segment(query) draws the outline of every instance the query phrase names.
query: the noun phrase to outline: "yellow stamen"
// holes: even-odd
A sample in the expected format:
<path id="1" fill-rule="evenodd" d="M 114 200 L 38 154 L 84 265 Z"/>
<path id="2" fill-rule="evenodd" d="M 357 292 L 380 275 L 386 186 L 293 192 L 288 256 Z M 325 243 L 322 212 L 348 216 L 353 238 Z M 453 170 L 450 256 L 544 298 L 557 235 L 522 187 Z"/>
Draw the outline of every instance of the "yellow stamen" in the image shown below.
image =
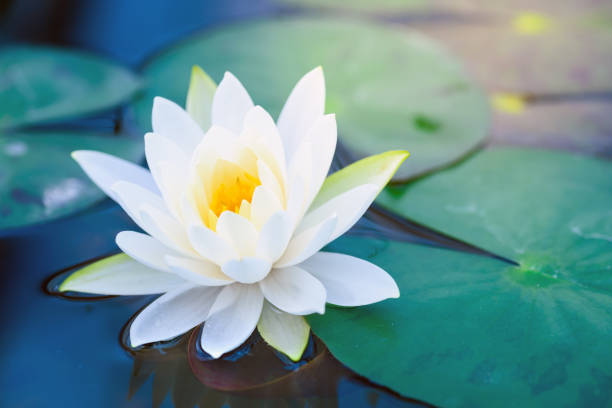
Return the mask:
<path id="1" fill-rule="evenodd" d="M 213 170 L 211 182 L 211 190 L 209 193 L 209 205 L 210 211 L 215 217 L 209 214 L 209 227 L 213 228 L 211 224 L 216 224 L 216 219 L 223 211 L 231 211 L 242 215 L 250 212 L 250 204 L 255 188 L 261 184 L 255 168 L 255 175 L 244 168 L 234 163 L 222 159 L 218 159 Z"/>

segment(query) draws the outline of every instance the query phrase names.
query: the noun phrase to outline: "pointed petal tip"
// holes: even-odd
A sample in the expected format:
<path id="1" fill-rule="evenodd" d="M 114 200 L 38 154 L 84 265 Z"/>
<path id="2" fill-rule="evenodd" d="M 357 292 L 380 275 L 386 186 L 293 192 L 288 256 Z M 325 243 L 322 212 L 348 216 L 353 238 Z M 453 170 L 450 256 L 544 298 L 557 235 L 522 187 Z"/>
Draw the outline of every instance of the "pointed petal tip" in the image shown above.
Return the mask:
<path id="1" fill-rule="evenodd" d="M 405 160 L 410 156 L 410 152 L 406 150 L 391 150 L 383 153 L 377 154 L 379 155 L 370 156 L 368 157 L 373 157 L 377 156 L 382 157 L 394 157 L 398 164 L 397 163 L 398 166 L 402 164 L 404 160 Z"/>
<path id="2" fill-rule="evenodd" d="M 393 282 L 394 286 L 393 290 L 392 291 L 392 295 L 391 293 L 390 298 L 399 298 L 400 296 L 400 291 L 398 286 L 397 285 L 397 284 L 393 278 L 391 278 Z"/>
<path id="3" fill-rule="evenodd" d="M 70 285 L 68 281 L 68 279 L 65 279 L 60 285 L 58 289 L 60 293 L 61 292 L 64 293 L 62 292 L 70 291 Z"/>
<path id="4" fill-rule="evenodd" d="M 224 73 L 223 80 L 228 79 L 237 79 L 236 76 L 229 71 L 225 71 Z"/>
<path id="5" fill-rule="evenodd" d="M 194 64 L 192 67 L 191 74 L 194 75 L 200 75 L 205 74 L 205 72 L 198 64 Z"/>
<path id="6" fill-rule="evenodd" d="M 206 344 L 205 343 L 203 335 L 200 339 L 200 346 L 204 352 L 205 351 L 208 354 L 214 359 L 219 359 L 225 352 L 223 351 L 212 349 Z"/>
<path id="7" fill-rule="evenodd" d="M 136 348 L 144 344 L 146 344 L 140 340 L 137 341 L 132 338 L 131 333 L 130 335 L 130 340 L 129 338 L 130 347 L 132 348 Z"/>
<path id="8" fill-rule="evenodd" d="M 75 150 L 70 153 L 70 154 L 72 158 L 76 161 L 80 163 L 80 161 L 85 160 L 87 160 L 87 156 L 90 155 L 102 155 L 111 156 L 107 153 L 93 150 Z"/>

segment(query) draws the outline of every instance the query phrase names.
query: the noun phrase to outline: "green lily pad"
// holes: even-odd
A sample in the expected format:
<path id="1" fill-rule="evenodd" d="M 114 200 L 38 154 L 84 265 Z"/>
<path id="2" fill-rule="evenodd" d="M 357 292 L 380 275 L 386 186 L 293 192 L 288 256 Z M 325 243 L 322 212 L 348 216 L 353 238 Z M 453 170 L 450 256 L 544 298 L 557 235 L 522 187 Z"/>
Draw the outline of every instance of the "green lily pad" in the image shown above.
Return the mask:
<path id="1" fill-rule="evenodd" d="M 552 151 L 505 148 L 497 148 L 479 153 L 458 166 L 437 173 L 406 187 L 396 186 L 388 187 L 379 197 L 379 202 L 390 210 L 475 245 L 523 264 L 544 270 L 570 280 L 593 279 L 597 270 L 603 272 L 608 267 L 609 281 L 612 285 L 612 188 L 612 163 L 581 156 Z"/>
<path id="2" fill-rule="evenodd" d="M 362 308 L 348 309 L 329 309 L 325 315 L 308 317 L 314 333 L 320 336 L 337 358 L 360 373 L 401 393 L 447 407 L 478 406 L 606 406 L 612 403 L 612 356 L 609 347 L 612 337 L 612 163 L 575 155 L 549 151 L 498 148 L 478 153 L 463 163 L 405 186 L 389 186 L 378 199 L 384 206 L 414 220 L 515 261 L 517 265 L 494 259 L 401 243 L 351 238 L 339 241 L 328 249 L 366 257 L 390 272 L 400 286 L 401 298 Z"/>
<path id="3" fill-rule="evenodd" d="M 610 272 L 611 251 L 603 252 L 598 243 L 588 243 L 590 238 L 581 238 L 585 243 L 574 250 L 574 258 L 583 257 L 556 278 L 539 270 L 530 270 L 491 258 L 405 243 L 345 236 L 327 248 L 365 258 L 387 270 L 396 280 L 400 289 L 400 298 L 368 306 L 353 308 L 328 307 L 325 315 L 312 315 L 307 318 L 314 333 L 322 339 L 336 358 L 361 374 L 402 394 L 444 407 L 543 407 L 609 406 L 612 402 L 612 304 Z M 595 253 L 580 252 L 590 244 Z M 540 203 L 550 209 L 551 202 Z"/>
<path id="4" fill-rule="evenodd" d="M 591 101 L 560 101 L 552 103 L 542 103 L 528 104 L 517 112 L 511 112 L 497 111 L 494 117 L 492 133 L 492 143 L 502 145 L 515 145 L 553 148 L 567 150 L 573 152 L 581 152 L 606 157 L 612 157 L 612 115 L 612 101 L 600 100 Z"/>
<path id="5" fill-rule="evenodd" d="M 473 24 L 418 24 L 412 26 L 442 43 L 465 61 L 469 69 L 486 88 L 493 91 L 520 93 L 531 95 L 583 92 L 596 92 L 609 90 L 612 76 L 612 22 L 588 16 L 581 16 L 572 19 L 543 14 L 521 12 Z"/>
<path id="6" fill-rule="evenodd" d="M 403 149 L 411 152 L 411 159 L 402 166 L 396 175 L 396 179 L 407 179 L 455 161 L 473 149 L 485 138 L 489 120 L 488 102 L 479 89 L 465 74 L 460 64 L 435 43 L 420 35 L 364 22 L 345 19 L 304 19 L 271 20 L 231 26 L 193 37 L 153 59 L 144 69 L 144 75 L 150 87 L 134 107 L 136 120 L 144 130 L 149 130 L 152 100 L 157 94 L 184 105 L 192 65 L 199 65 L 218 81 L 226 70 L 233 72 L 243 83 L 255 101 L 270 111 L 273 116 L 278 115 L 292 88 L 302 75 L 319 65 L 324 67 L 327 89 L 327 112 L 336 112 L 341 140 L 355 159 L 389 150 Z"/>
<path id="7" fill-rule="evenodd" d="M 128 99 L 140 86 L 140 80 L 127 70 L 92 55 L 52 48 L 28 46 L 12 46 L 3 48 L 0 52 L 0 129 L 60 120 L 110 108 Z"/>
<path id="8" fill-rule="evenodd" d="M 94 185 L 71 157 L 70 153 L 75 150 L 86 149 L 103 151 L 136 162 L 143 158 L 143 144 L 141 140 L 113 135 L 101 135 L 89 133 L 50 131 L 48 132 L 32 132 L 0 135 L 0 228 L 23 226 L 53 219 L 81 210 L 104 198 L 104 193 Z"/>

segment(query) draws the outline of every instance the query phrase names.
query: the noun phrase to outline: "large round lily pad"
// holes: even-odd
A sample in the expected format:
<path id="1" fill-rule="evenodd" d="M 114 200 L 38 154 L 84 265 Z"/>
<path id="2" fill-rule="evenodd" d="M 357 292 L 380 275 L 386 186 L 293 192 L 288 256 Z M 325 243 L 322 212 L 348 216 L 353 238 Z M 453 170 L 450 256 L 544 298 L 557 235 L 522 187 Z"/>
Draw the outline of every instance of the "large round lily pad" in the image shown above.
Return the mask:
<path id="1" fill-rule="evenodd" d="M 472 24 L 420 24 L 413 26 L 439 41 L 464 60 L 477 79 L 490 90 L 528 94 L 552 94 L 580 92 L 596 92 L 609 90 L 612 79 L 612 24 L 608 21 L 601 21 L 594 17 L 567 19 L 533 13 L 516 14 Z"/>
<path id="2" fill-rule="evenodd" d="M 100 135 L 88 133 L 64 132 L 35 132 L 0 135 L 0 228 L 23 226 L 57 218 L 83 209 L 106 196 L 94 185 L 71 157 L 70 153 L 75 150 L 86 149 L 103 151 L 133 161 L 140 161 L 143 156 L 143 144 L 141 140 L 113 135 Z"/>
<path id="3" fill-rule="evenodd" d="M 599 156 L 612 157 L 612 101 L 600 100 L 590 101 L 558 101 L 550 103 L 542 103 L 528 104 L 514 112 L 497 111 L 494 117 L 492 133 L 492 142 L 501 145 L 511 145 L 534 146 L 561 149 L 576 152 L 583 152 Z"/>
<path id="4" fill-rule="evenodd" d="M 434 42 L 420 35 L 368 23 L 344 19 L 282 19 L 235 25 L 200 35 L 180 44 L 155 58 L 144 67 L 144 75 L 150 87 L 135 107 L 136 118 L 145 131 L 150 128 L 150 115 L 153 96 L 161 95 L 184 105 L 192 65 L 198 64 L 218 81 L 226 70 L 233 72 L 244 84 L 255 101 L 277 116 L 292 88 L 302 75 L 319 65 L 323 66 L 327 85 L 327 112 L 336 112 L 341 140 L 355 158 L 394 149 L 405 149 L 411 151 L 411 158 L 400 169 L 395 178 L 405 179 L 421 174 L 456 160 L 470 151 L 484 139 L 488 127 L 489 111 L 486 99 L 478 88 L 467 76 L 460 65 Z"/>
<path id="5" fill-rule="evenodd" d="M 0 52 L 0 129 L 63 119 L 110 108 L 129 98 L 140 87 L 140 82 L 131 72 L 92 55 L 52 48 L 28 46 L 13 46 L 3 48 Z"/>
<path id="6" fill-rule="evenodd" d="M 340 361 L 373 381 L 390 387 L 396 391 L 444 407 L 572 407 L 609 406 L 612 402 L 612 291 L 609 268 L 612 252 L 593 254 L 581 253 L 582 260 L 571 263 L 567 273 L 554 277 L 539 270 L 532 271 L 490 258 L 398 242 L 351 237 L 341 239 L 327 249 L 366 258 L 390 272 L 400 287 L 400 298 L 358 308 L 327 308 L 326 314 L 307 317 L 313 329 Z"/>

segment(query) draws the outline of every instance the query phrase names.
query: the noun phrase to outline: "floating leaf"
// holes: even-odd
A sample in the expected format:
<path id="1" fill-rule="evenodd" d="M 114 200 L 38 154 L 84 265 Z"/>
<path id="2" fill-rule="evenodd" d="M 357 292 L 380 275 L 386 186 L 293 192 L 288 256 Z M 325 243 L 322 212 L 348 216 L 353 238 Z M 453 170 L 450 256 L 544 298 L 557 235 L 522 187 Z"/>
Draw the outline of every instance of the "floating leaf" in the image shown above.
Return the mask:
<path id="1" fill-rule="evenodd" d="M 388 150 L 405 149 L 413 155 L 398 171 L 395 179 L 406 179 L 444 165 L 461 158 L 484 139 L 488 125 L 489 113 L 487 102 L 481 92 L 466 75 L 459 63 L 433 42 L 419 35 L 372 24 L 344 19 L 284 19 L 236 25 L 194 37 L 153 59 L 143 70 L 150 87 L 135 106 L 136 119 L 144 130 L 150 130 L 151 100 L 158 94 L 184 105 L 191 66 L 199 65 L 218 81 L 226 70 L 233 72 L 249 90 L 254 100 L 277 116 L 292 88 L 302 75 L 318 65 L 324 67 L 327 89 L 327 112 L 336 112 L 341 140 L 355 159 Z"/>
<path id="2" fill-rule="evenodd" d="M 379 196 L 379 202 L 392 211 L 495 253 L 525 264 L 533 264 L 571 280 L 594 279 L 598 269 L 602 274 L 612 263 L 612 163 L 575 155 L 539 150 L 499 148 L 482 152 L 458 166 L 437 173 L 406 187 L 397 186 L 389 187 Z"/>
<path id="3" fill-rule="evenodd" d="M 143 141 L 115 135 L 102 136 L 98 134 L 54 131 L 56 132 L 34 132 L 0 135 L 0 228 L 23 226 L 63 216 L 85 208 L 104 197 L 104 193 L 91 183 L 85 174 L 71 157 L 70 152 L 79 149 L 99 150 L 119 156 L 131 161 L 139 161 L 143 155 Z"/>
<path id="4" fill-rule="evenodd" d="M 325 315 L 307 316 L 313 332 L 322 339 L 336 358 L 372 381 L 390 387 L 396 391 L 444 407 L 478 407 L 607 406 L 612 402 L 612 355 L 609 350 L 612 339 L 612 296 L 609 264 L 612 251 L 602 252 L 583 252 L 585 245 L 571 251 L 582 260 L 570 263 L 556 277 L 550 274 L 545 263 L 516 266 L 491 258 L 399 242 L 345 236 L 327 249 L 366 258 L 390 272 L 400 287 L 401 298 L 357 308 L 328 307 Z M 531 205 L 541 205 L 551 210 L 552 203 L 529 199 Z M 468 180 L 464 180 L 454 187 L 459 191 Z M 514 218 L 515 225 L 522 225 L 521 218 Z M 435 204 L 431 209 L 432 218 L 437 213 Z"/>
<path id="5" fill-rule="evenodd" d="M 400 287 L 401 298 L 362 308 L 348 309 L 329 308 L 325 315 L 308 317 L 314 333 L 323 339 L 334 355 L 354 370 L 405 395 L 410 395 L 441 406 L 604 406 L 612 402 L 612 356 L 609 352 L 612 330 L 612 164 L 580 156 L 544 151 L 500 148 L 479 153 L 463 163 L 405 186 L 388 186 L 379 199 L 384 206 L 424 224 L 516 261 L 517 265 L 489 258 L 395 242 L 347 238 L 331 246 L 330 250 L 366 257 L 391 273 Z"/>
<path id="6" fill-rule="evenodd" d="M 141 86 L 139 81 L 131 72 L 92 55 L 52 48 L 28 46 L 13 46 L 4 48 L 0 52 L 0 129 L 58 120 L 94 112 L 110 108 L 128 99 Z"/>

